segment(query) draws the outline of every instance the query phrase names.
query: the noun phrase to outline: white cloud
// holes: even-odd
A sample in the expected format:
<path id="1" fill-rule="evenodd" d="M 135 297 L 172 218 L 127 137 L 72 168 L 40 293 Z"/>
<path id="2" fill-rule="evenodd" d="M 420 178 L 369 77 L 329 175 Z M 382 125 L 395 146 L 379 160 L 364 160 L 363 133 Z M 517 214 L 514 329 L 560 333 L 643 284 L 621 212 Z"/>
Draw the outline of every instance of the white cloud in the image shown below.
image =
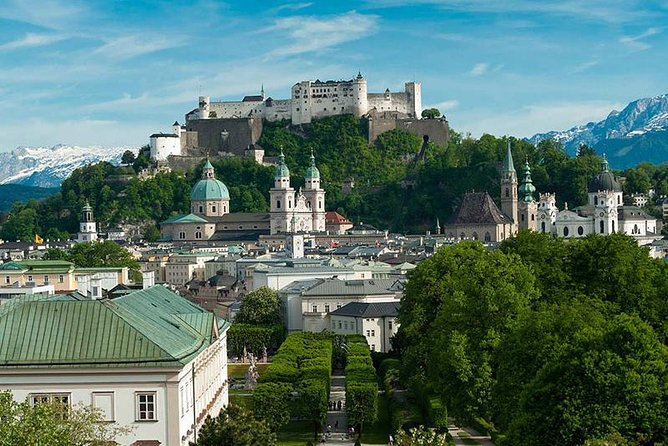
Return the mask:
<path id="1" fill-rule="evenodd" d="M 642 33 L 634 36 L 624 36 L 619 39 L 619 42 L 634 50 L 640 51 L 645 50 L 651 48 L 651 46 L 642 40 L 662 32 L 657 28 L 651 27 Z"/>
<path id="2" fill-rule="evenodd" d="M 498 135 L 511 135 L 521 137 L 528 137 L 538 133 L 554 130 L 564 130 L 593 121 L 598 121 L 605 118 L 613 109 L 621 109 L 625 104 L 606 101 L 584 101 L 582 102 L 566 102 L 528 105 L 514 110 L 508 110 L 501 114 L 491 112 L 486 109 L 470 110 L 465 113 L 461 112 L 452 117 L 453 126 L 457 131 L 469 132 L 476 136 L 486 133 Z"/>
<path id="3" fill-rule="evenodd" d="M 599 60 L 590 60 L 592 61 L 585 62 L 575 66 L 570 72 L 572 74 L 580 73 L 588 70 L 599 64 Z"/>
<path id="4" fill-rule="evenodd" d="M 81 19 L 84 15 L 86 11 L 80 2 L 74 0 L 70 1 L 52 0 L 33 0 L 29 1 L 21 0 L 3 0 L 0 4 L 0 18 L 27 23 L 50 29 L 69 29 L 71 24 Z"/>
<path id="5" fill-rule="evenodd" d="M 66 39 L 68 36 L 61 34 L 45 34 L 27 33 L 21 38 L 0 45 L 0 50 L 12 50 L 29 47 L 34 47 L 47 45 Z"/>
<path id="6" fill-rule="evenodd" d="M 313 5 L 313 3 L 311 2 L 303 2 L 301 3 L 288 3 L 274 8 L 274 11 L 277 12 L 284 10 L 289 10 L 294 11 L 304 9 L 309 7 Z"/>
<path id="7" fill-rule="evenodd" d="M 459 105 L 459 101 L 455 99 L 450 99 L 452 100 L 447 100 L 436 103 L 435 104 L 427 105 L 423 108 L 436 108 L 440 110 L 442 112 L 448 111 L 457 108 Z"/>
<path id="8" fill-rule="evenodd" d="M 105 44 L 95 50 L 93 54 L 100 54 L 113 59 L 126 59 L 184 45 L 186 41 L 181 37 L 170 36 L 169 38 L 162 36 L 132 35 L 107 39 Z"/>
<path id="9" fill-rule="evenodd" d="M 473 76 L 480 76 L 486 73 L 489 67 L 489 64 L 485 63 L 478 63 L 470 70 L 469 74 Z"/>
<path id="10" fill-rule="evenodd" d="M 374 15 L 365 15 L 353 11 L 340 15 L 324 17 L 302 16 L 277 19 L 274 25 L 267 32 L 277 31 L 281 33 L 286 32 L 289 42 L 281 45 L 269 53 L 270 56 L 290 56 L 317 51 L 332 47 L 343 43 L 360 39 L 369 35 L 376 31 L 378 23 L 378 17 Z"/>

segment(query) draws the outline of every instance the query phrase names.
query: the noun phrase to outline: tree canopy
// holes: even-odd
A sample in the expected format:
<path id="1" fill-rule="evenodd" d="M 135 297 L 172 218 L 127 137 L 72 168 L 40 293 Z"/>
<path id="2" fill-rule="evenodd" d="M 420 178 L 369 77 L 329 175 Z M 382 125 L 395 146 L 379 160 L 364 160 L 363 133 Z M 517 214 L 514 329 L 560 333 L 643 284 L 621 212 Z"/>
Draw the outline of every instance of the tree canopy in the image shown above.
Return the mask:
<path id="1" fill-rule="evenodd" d="M 272 446 L 276 445 L 276 436 L 271 431 L 265 422 L 257 420 L 251 411 L 244 407 L 234 405 L 230 405 L 225 408 L 215 417 L 207 416 L 199 432 L 197 442 L 190 445 L 195 446 L 257 446 L 261 445 Z"/>
<path id="2" fill-rule="evenodd" d="M 252 291 L 245 296 L 241 303 L 239 311 L 234 319 L 236 323 L 256 325 L 274 325 L 282 323 L 282 317 L 280 300 L 276 291 L 266 287 L 263 287 Z"/>

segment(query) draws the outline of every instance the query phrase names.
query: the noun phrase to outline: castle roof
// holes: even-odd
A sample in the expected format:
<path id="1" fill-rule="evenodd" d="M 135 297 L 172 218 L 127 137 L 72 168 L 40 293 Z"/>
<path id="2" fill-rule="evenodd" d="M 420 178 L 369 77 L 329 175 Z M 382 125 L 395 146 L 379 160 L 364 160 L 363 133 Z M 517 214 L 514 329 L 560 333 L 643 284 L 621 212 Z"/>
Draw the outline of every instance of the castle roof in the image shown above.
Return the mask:
<path id="1" fill-rule="evenodd" d="M 487 224 L 508 224 L 513 221 L 499 209 L 487 192 L 469 192 L 464 194 L 460 207 L 454 215 L 449 224 L 454 225 Z"/>
<path id="2" fill-rule="evenodd" d="M 261 95 L 248 95 L 243 97 L 242 102 L 263 102 L 264 100 L 263 96 Z"/>

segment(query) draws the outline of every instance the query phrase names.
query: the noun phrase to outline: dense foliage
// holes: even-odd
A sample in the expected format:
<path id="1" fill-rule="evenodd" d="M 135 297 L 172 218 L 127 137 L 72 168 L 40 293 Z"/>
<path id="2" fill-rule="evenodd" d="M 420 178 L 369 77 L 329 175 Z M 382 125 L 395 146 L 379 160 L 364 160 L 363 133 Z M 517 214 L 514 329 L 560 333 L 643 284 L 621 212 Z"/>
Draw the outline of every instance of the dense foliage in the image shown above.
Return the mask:
<path id="1" fill-rule="evenodd" d="M 260 381 L 254 393 L 259 396 L 253 403 L 256 414 L 266 420 L 274 429 L 278 429 L 292 417 L 313 422 L 315 436 L 326 418 L 331 375 L 332 353 L 332 343 L 330 335 L 302 332 L 295 332 L 288 336 L 272 359 L 272 363 L 260 377 Z M 277 418 L 278 413 L 286 414 Z"/>
<path id="2" fill-rule="evenodd" d="M 236 323 L 256 325 L 274 325 L 282 323 L 281 303 L 277 292 L 267 287 L 262 287 L 248 293 L 241 302 L 240 308 L 235 318 Z"/>
<path id="3" fill-rule="evenodd" d="M 500 250 L 488 251 L 476 243 L 463 243 L 442 249 L 411 272 L 399 317 L 401 325 L 398 338 L 405 380 L 414 388 L 432 388 L 453 416 L 463 421 L 492 420 L 501 433 L 497 445 L 659 444 L 668 440 L 668 357 L 666 321 L 668 314 L 668 266 L 662 261 L 652 259 L 633 239 L 622 235 L 590 236 L 580 240 L 556 239 L 544 234 L 524 232 L 501 244 Z"/>
<path id="4" fill-rule="evenodd" d="M 265 348 L 271 352 L 279 348 L 285 337 L 285 329 L 282 324 L 264 325 L 257 325 L 237 323 L 235 322 L 230 328 L 227 333 L 227 344 L 229 352 L 238 357 L 242 355 L 245 348 L 248 353 L 252 353 L 257 357 L 261 357 Z"/>
<path id="5" fill-rule="evenodd" d="M 218 416 L 214 417 L 208 415 L 198 433 L 198 439 L 196 443 L 191 443 L 192 446 L 256 446 L 260 445 L 273 446 L 277 444 L 276 436 L 264 421 L 257 420 L 251 411 L 241 406 L 229 405 L 221 410 Z"/>
<path id="6" fill-rule="evenodd" d="M 363 432 L 363 426 L 374 421 L 377 417 L 378 391 L 376 372 L 372 362 L 369 346 L 365 337 L 361 335 L 351 335 L 346 337 L 346 361 L 345 374 L 346 384 L 345 388 L 346 400 L 346 412 L 349 424 L 357 427 L 358 432 Z"/>
<path id="7" fill-rule="evenodd" d="M 72 408 L 67 408 L 57 404 L 33 404 L 28 400 L 19 403 L 13 400 L 11 392 L 3 390 L 0 395 L 0 443 L 4 446 L 46 445 L 59 446 L 85 446 L 103 444 L 111 444 L 120 436 L 130 433 L 132 429 L 111 423 L 104 423 L 101 413 L 87 406 L 76 406 Z M 67 410 L 67 416 L 62 412 Z"/>

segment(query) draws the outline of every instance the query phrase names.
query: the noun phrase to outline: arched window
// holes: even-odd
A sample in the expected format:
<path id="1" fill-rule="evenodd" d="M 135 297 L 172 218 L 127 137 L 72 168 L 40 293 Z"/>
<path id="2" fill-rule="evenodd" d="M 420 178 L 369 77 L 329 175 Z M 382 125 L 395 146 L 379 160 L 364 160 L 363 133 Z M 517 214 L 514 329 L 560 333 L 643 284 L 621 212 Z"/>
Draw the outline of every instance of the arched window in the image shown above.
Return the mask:
<path id="1" fill-rule="evenodd" d="M 602 221 L 600 221 L 600 233 L 603 234 L 604 232 L 604 222 Z"/>
<path id="2" fill-rule="evenodd" d="M 614 233 L 616 230 L 615 226 L 615 222 L 613 219 L 612 224 L 612 232 Z"/>
<path id="3" fill-rule="evenodd" d="M 200 214 L 203 213 L 203 206 L 201 205 L 199 205 L 199 212 Z"/>
<path id="4" fill-rule="evenodd" d="M 216 209 L 217 209 L 215 205 L 213 205 L 212 208 L 212 213 L 216 213 Z"/>
<path id="5" fill-rule="evenodd" d="M 577 230 L 578 234 L 578 235 L 582 236 L 584 232 L 584 230 L 582 226 L 579 226 Z"/>
<path id="6" fill-rule="evenodd" d="M 509 190 L 507 187 L 505 190 L 505 197 L 509 197 Z"/>
<path id="7" fill-rule="evenodd" d="M 524 222 L 525 218 L 524 219 L 524 214 L 521 214 L 521 221 Z"/>
<path id="8" fill-rule="evenodd" d="M 276 203 L 276 208 L 279 209 L 281 208 L 281 204 L 280 200 L 277 200 Z"/>
<path id="9" fill-rule="evenodd" d="M 465 233 L 463 231 L 460 235 L 460 239 L 465 239 L 466 237 Z"/>
<path id="10" fill-rule="evenodd" d="M 541 232 L 545 233 L 546 231 L 546 227 L 545 222 L 541 222 Z"/>
<path id="11" fill-rule="evenodd" d="M 533 214 L 531 214 L 531 221 L 534 221 L 535 219 L 535 215 Z"/>
<path id="12" fill-rule="evenodd" d="M 473 232 L 472 237 L 473 240 L 478 240 L 478 236 L 477 232 Z"/>
<path id="13" fill-rule="evenodd" d="M 568 226 L 567 228 L 566 225 L 563 229 L 563 233 L 564 237 L 567 237 L 569 234 Z"/>
<path id="14" fill-rule="evenodd" d="M 617 197 L 617 204 L 621 204 L 621 197 L 619 194 Z"/>
<path id="15" fill-rule="evenodd" d="M 596 196 L 594 196 L 594 204 L 597 205 L 598 205 L 598 197 Z"/>
<path id="16" fill-rule="evenodd" d="M 634 224 L 633 233 L 635 234 L 639 234 L 640 232 L 637 224 Z"/>
<path id="17" fill-rule="evenodd" d="M 486 232 L 484 238 L 485 242 L 491 242 L 491 236 L 489 232 Z"/>
<path id="18" fill-rule="evenodd" d="M 202 239 L 202 233 L 201 231 L 197 231 L 196 233 L 195 231 L 195 239 Z"/>

